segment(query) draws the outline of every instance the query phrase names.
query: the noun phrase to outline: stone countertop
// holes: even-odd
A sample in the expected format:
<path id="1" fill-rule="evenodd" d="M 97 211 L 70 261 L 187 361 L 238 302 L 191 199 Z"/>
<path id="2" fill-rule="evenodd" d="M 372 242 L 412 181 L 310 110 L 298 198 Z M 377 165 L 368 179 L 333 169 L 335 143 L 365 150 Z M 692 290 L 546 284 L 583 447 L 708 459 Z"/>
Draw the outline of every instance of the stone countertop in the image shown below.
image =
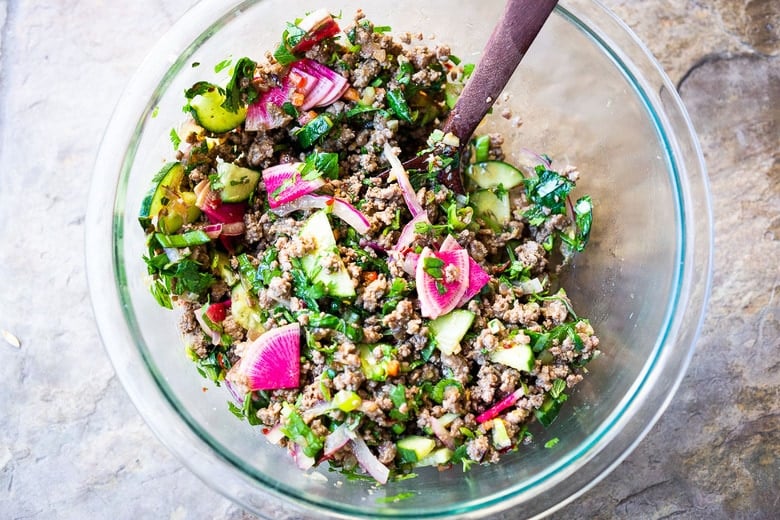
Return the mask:
<path id="1" fill-rule="evenodd" d="M 83 260 L 83 222 L 91 170 L 101 134 L 123 85 L 160 35 L 195 0 L 78 1 L 0 0 L 0 329 L 14 335 L 0 338 L 0 365 L 4 370 L 0 399 L 0 519 L 111 518 L 229 519 L 252 518 L 200 482 L 157 441 L 128 400 L 99 341 L 90 306 Z M 636 450 L 606 478 L 552 518 L 777 518 L 780 483 L 780 242 L 780 3 L 776 0 L 661 0 L 654 2 L 605 0 L 637 33 L 664 66 L 685 102 L 699 134 L 709 170 L 715 221 L 714 277 L 710 304 L 694 358 L 673 403 Z"/>

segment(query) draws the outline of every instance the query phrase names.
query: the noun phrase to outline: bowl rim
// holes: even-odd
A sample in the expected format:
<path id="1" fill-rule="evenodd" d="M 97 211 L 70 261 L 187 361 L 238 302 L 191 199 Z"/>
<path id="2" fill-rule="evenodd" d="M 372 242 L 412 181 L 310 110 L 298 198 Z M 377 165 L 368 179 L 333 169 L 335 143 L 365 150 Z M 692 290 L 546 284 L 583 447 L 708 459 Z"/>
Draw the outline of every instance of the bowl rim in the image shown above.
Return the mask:
<path id="1" fill-rule="evenodd" d="M 127 186 L 120 177 L 132 164 L 139 142 L 139 130 L 158 102 L 148 94 L 156 91 L 184 64 L 205 35 L 247 7 L 263 0 L 234 0 L 227 6 L 220 0 L 204 0 L 192 7 L 157 43 L 125 89 L 107 127 L 95 163 L 85 224 L 87 273 L 92 303 L 102 342 L 128 395 L 154 433 L 187 467 L 222 494 L 257 512 L 255 502 L 239 491 L 242 486 L 260 483 L 264 489 L 257 491 L 291 503 L 304 510 L 345 518 L 362 513 L 352 505 L 323 510 L 323 504 L 274 485 L 255 473 L 252 477 L 234 471 L 248 469 L 232 458 L 181 409 L 143 346 L 138 350 L 148 372 L 137 366 L 138 356 L 131 350 L 118 345 L 135 345 L 137 324 L 132 311 L 121 304 L 127 290 L 121 243 L 115 239 L 123 234 L 123 216 L 116 206 L 124 197 Z M 546 510 L 544 515 L 566 505 L 600 481 L 636 447 L 668 406 L 688 367 L 703 320 L 712 277 L 712 212 L 703 156 L 684 105 L 658 63 L 629 28 L 597 0 L 562 0 L 555 12 L 580 29 L 608 55 L 640 97 L 665 148 L 680 222 L 677 232 L 677 268 L 663 326 L 652 354 L 629 391 L 599 427 L 555 465 L 518 486 L 437 512 L 414 513 L 414 517 L 436 518 L 453 514 L 467 515 L 495 513 L 523 500 L 528 490 L 539 489 L 543 492 L 597 459 L 600 452 L 625 430 L 614 426 L 630 421 L 646 403 L 648 396 L 639 392 L 657 376 L 653 370 L 669 352 L 666 339 L 680 336 L 683 321 L 696 324 L 685 340 L 687 350 L 664 400 L 652 404 L 656 411 L 612 461 L 600 461 L 600 467 L 588 484 Z M 603 30 L 604 23 L 618 29 L 657 75 L 670 100 L 672 109 L 680 113 L 686 135 L 666 135 L 670 124 L 656 93 L 651 90 L 625 54 L 625 47 L 618 51 Z M 690 140 L 697 172 L 680 171 L 680 138 Z M 216 463 L 231 472 L 231 481 L 218 483 L 206 478 L 206 469 Z M 705 187 L 698 195 L 701 209 L 693 212 L 691 181 Z M 696 232 L 701 227 L 695 252 L 687 249 L 686 232 Z M 121 100 L 150 99 L 141 113 Z M 208 22 L 193 39 L 192 18 Z M 388 507 L 388 518 L 405 512 Z M 158 60 L 154 56 L 178 56 L 172 61 Z M 104 172 L 120 172 L 119 182 Z M 223 13 L 215 22 L 213 12 Z M 116 153 L 127 142 L 123 154 Z M 116 282 L 105 287 L 104 280 Z M 555 472 L 559 478 L 547 480 Z"/>

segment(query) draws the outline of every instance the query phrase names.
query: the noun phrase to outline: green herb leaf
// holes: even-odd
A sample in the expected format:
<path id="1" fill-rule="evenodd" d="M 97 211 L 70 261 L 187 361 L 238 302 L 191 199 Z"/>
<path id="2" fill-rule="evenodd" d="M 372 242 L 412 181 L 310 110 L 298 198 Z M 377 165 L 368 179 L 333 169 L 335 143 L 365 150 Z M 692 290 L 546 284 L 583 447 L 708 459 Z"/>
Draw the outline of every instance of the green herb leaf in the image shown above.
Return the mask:
<path id="1" fill-rule="evenodd" d="M 409 106 L 403 92 L 399 89 L 392 89 L 387 92 L 386 97 L 390 108 L 397 116 L 407 122 L 412 123 L 413 119 Z"/>
<path id="2" fill-rule="evenodd" d="M 309 148 L 315 144 L 318 140 L 327 135 L 333 126 L 332 120 L 326 114 L 320 114 L 294 133 L 297 138 L 300 145 L 304 148 Z"/>
<path id="3" fill-rule="evenodd" d="M 235 113 L 242 107 L 250 104 L 257 99 L 258 93 L 251 83 L 254 75 L 257 63 L 246 57 L 242 57 L 235 65 L 233 74 L 226 87 L 225 92 L 225 100 L 221 106 L 227 110 Z"/>
<path id="4" fill-rule="evenodd" d="M 560 438 L 556 437 L 551 439 L 544 444 L 544 447 L 548 449 L 553 447 L 557 445 L 559 443 L 559 439 Z"/>
<path id="5" fill-rule="evenodd" d="M 185 98 L 190 100 L 199 95 L 201 95 L 216 89 L 221 92 L 223 92 L 223 89 L 211 83 L 205 81 L 201 81 L 192 85 L 189 89 L 185 90 Z"/>
<path id="6" fill-rule="evenodd" d="M 170 135 L 170 139 L 173 146 L 174 150 L 178 149 L 181 143 L 181 140 L 176 130 L 172 128 L 169 135 Z"/>
<path id="7" fill-rule="evenodd" d="M 320 175 L 330 179 L 337 179 L 339 176 L 339 158 L 338 153 L 328 152 L 313 152 L 306 157 L 301 173 L 303 179 L 308 180 L 307 176 L 312 172 L 320 172 Z"/>
<path id="8" fill-rule="evenodd" d="M 221 61 L 215 65 L 214 70 L 215 73 L 218 73 L 227 68 L 231 65 L 232 61 L 232 58 L 228 58 Z"/>

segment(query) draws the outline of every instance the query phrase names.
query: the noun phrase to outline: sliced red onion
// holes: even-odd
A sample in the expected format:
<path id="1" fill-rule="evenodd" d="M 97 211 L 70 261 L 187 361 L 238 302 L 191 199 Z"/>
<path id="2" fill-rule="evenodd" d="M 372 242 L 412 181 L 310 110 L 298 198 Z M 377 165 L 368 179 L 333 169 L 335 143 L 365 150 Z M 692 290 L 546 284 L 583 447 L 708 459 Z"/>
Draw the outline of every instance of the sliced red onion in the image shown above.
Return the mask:
<path id="1" fill-rule="evenodd" d="M 319 209 L 328 208 L 330 211 L 356 230 L 361 235 L 367 233 L 370 228 L 370 223 L 367 217 L 350 203 L 345 200 L 339 198 L 323 195 L 304 195 L 292 201 L 283 205 L 278 206 L 272 209 L 274 213 L 280 216 L 284 216 L 294 211 L 308 209 Z"/>
<path id="2" fill-rule="evenodd" d="M 385 484 L 389 478 L 390 470 L 383 464 L 379 460 L 372 452 L 361 437 L 357 436 L 350 441 L 353 453 L 361 467 L 370 475 L 381 484 Z"/>
<path id="3" fill-rule="evenodd" d="M 346 423 L 342 423 L 329 434 L 325 439 L 323 457 L 328 459 L 332 456 L 347 444 L 351 439 L 350 431 Z"/>
<path id="4" fill-rule="evenodd" d="M 235 222 L 223 224 L 219 223 L 215 224 L 209 224 L 201 229 L 212 239 L 215 239 L 221 236 L 241 236 L 245 231 L 245 225 L 243 221 Z"/>
<path id="5" fill-rule="evenodd" d="M 516 286 L 525 294 L 534 294 L 542 292 L 544 289 L 542 284 L 538 277 L 529 280 L 521 282 Z"/>
<path id="6" fill-rule="evenodd" d="M 234 383 L 240 388 L 244 388 L 248 391 L 261 390 L 269 390 L 298 387 L 300 378 L 300 327 L 298 323 L 294 323 L 267 331 L 248 346 L 243 353 L 241 358 L 228 372 L 226 378 Z"/>
<path id="7" fill-rule="evenodd" d="M 294 63 L 285 79 L 292 82 L 291 76 L 296 75 L 299 77 L 299 82 L 294 86 L 295 90 L 304 96 L 304 99 L 313 90 L 317 83 L 318 79 L 301 68 L 295 65 Z"/>
<path id="8" fill-rule="evenodd" d="M 276 208 L 284 204 L 288 203 L 321 187 L 325 182 L 321 177 L 311 180 L 302 180 L 299 168 L 302 167 L 302 163 L 284 163 L 264 169 L 262 175 L 268 196 L 269 206 L 272 208 Z"/>
<path id="9" fill-rule="evenodd" d="M 230 380 L 225 380 L 224 383 L 235 403 L 239 405 L 243 405 L 244 401 L 244 396 L 240 395 L 234 384 L 229 381 Z"/>
<path id="10" fill-rule="evenodd" d="M 416 217 L 424 211 L 416 195 L 406 172 L 401 162 L 395 154 L 391 145 L 387 142 L 384 143 L 384 154 L 391 166 L 391 175 L 395 175 L 403 194 L 406 203 L 413 218 Z"/>
<path id="11" fill-rule="evenodd" d="M 469 273 L 469 258 L 467 252 L 462 249 L 435 253 L 426 247 L 420 255 L 415 274 L 417 291 L 420 302 L 422 316 L 434 319 L 449 312 L 457 307 L 468 287 Z M 449 266 L 454 266 L 458 271 L 458 279 L 448 282 L 443 279 L 437 280 L 425 270 L 426 258 L 437 258 L 444 262 L 440 270 L 445 271 Z"/>
<path id="12" fill-rule="evenodd" d="M 499 401 L 494 405 L 481 414 L 476 417 L 476 422 L 480 424 L 495 418 L 503 411 L 511 407 L 525 394 L 522 386 Z"/>
<path id="13" fill-rule="evenodd" d="M 271 444 L 279 445 L 281 441 L 285 436 L 282 427 L 281 422 L 270 429 L 263 433 L 267 439 Z"/>
<path id="14" fill-rule="evenodd" d="M 402 268 L 405 272 L 411 276 L 415 276 L 416 274 L 417 265 L 419 261 L 420 255 L 413 252 L 409 252 L 404 255 L 402 264 Z"/>
<path id="15" fill-rule="evenodd" d="M 297 467 L 302 470 L 307 470 L 314 466 L 315 462 L 316 462 L 314 458 L 309 456 L 305 454 L 302 447 L 296 443 L 291 443 L 290 448 L 289 448 L 293 459 L 295 462 Z"/>
<path id="16" fill-rule="evenodd" d="M 204 308 L 202 307 L 194 310 L 195 317 L 203 332 L 209 335 L 212 344 L 217 345 L 221 344 L 221 336 L 219 332 L 212 329 L 205 320 L 203 316 L 205 312 Z"/>
<path id="17" fill-rule="evenodd" d="M 409 247 L 412 243 L 416 234 L 416 226 L 420 223 L 429 223 L 427 212 L 424 211 L 416 216 L 405 225 L 393 249 L 396 251 L 402 251 Z"/>
<path id="18" fill-rule="evenodd" d="M 534 151 L 527 148 L 521 148 L 521 152 L 522 152 L 531 157 L 535 159 L 540 163 L 545 165 L 548 169 L 551 165 L 551 163 L 548 159 Z"/>
<path id="19" fill-rule="evenodd" d="M 305 422 L 308 422 L 313 419 L 317 417 L 325 414 L 334 409 L 333 404 L 327 401 L 322 401 L 309 408 L 302 413 L 302 416 Z"/>
<path id="20" fill-rule="evenodd" d="M 358 244 L 362 247 L 367 247 L 371 249 L 377 253 L 387 253 L 387 250 L 381 245 L 376 242 L 368 240 L 361 238 Z"/>
<path id="21" fill-rule="evenodd" d="M 304 97 L 304 101 L 301 107 L 300 107 L 302 111 L 307 111 L 316 106 L 323 106 L 323 100 L 331 96 L 335 87 L 334 83 L 325 77 L 315 77 L 316 82 L 310 92 Z"/>
<path id="22" fill-rule="evenodd" d="M 456 448 L 454 439 L 447 428 L 443 425 L 439 419 L 435 417 L 431 417 L 430 423 L 432 431 L 441 442 L 448 448 L 453 450 Z"/>

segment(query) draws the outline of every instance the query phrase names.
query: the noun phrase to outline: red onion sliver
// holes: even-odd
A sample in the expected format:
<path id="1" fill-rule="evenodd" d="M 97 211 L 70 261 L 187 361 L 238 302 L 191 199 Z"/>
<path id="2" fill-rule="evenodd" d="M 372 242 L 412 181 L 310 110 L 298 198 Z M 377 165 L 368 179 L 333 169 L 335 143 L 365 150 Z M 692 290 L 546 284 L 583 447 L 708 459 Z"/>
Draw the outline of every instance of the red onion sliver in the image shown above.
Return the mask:
<path id="1" fill-rule="evenodd" d="M 480 424 L 495 418 L 503 411 L 512 406 L 524 395 L 524 389 L 521 387 L 516 390 L 502 399 L 484 412 L 476 417 L 476 422 Z"/>
<path id="2" fill-rule="evenodd" d="M 349 442 L 351 439 L 350 433 L 352 433 L 347 427 L 346 423 L 342 423 L 332 432 L 325 438 L 323 457 L 329 458 Z"/>
<path id="3" fill-rule="evenodd" d="M 329 208 L 333 214 L 337 216 L 353 228 L 362 235 L 368 232 L 370 228 L 370 223 L 367 217 L 350 203 L 342 199 L 334 197 L 322 195 L 304 195 L 284 205 L 277 206 L 271 210 L 280 217 L 286 215 L 294 211 L 306 209 L 318 209 Z"/>
<path id="4" fill-rule="evenodd" d="M 379 460 L 370 450 L 363 439 L 358 436 L 351 440 L 352 451 L 361 467 L 381 484 L 385 484 L 389 478 L 390 470 L 383 464 Z"/>
<path id="5" fill-rule="evenodd" d="M 418 223 L 429 223 L 427 212 L 423 211 L 405 225 L 393 249 L 396 251 L 403 251 L 412 244 L 416 233 L 415 228 Z"/>
<path id="6" fill-rule="evenodd" d="M 439 419 L 435 417 L 431 417 L 430 425 L 433 432 L 440 441 L 448 448 L 454 450 L 455 448 L 455 443 L 454 439 L 447 428 L 441 423 Z"/>
<path id="7" fill-rule="evenodd" d="M 424 211 L 416 195 L 406 172 L 402 164 L 394 152 L 391 145 L 387 142 L 384 143 L 384 154 L 391 166 L 391 173 L 395 174 L 397 180 L 402 191 L 403 196 L 412 217 L 415 217 Z"/>

